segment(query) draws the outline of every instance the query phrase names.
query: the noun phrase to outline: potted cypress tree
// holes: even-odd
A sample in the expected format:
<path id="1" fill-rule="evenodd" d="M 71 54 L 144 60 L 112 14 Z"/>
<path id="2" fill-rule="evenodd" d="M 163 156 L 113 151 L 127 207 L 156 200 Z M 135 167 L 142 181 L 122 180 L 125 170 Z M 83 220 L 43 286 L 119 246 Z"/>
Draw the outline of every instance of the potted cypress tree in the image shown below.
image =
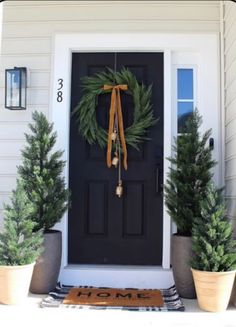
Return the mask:
<path id="1" fill-rule="evenodd" d="M 43 239 L 41 231 L 35 232 L 33 231 L 36 224 L 30 218 L 32 211 L 32 207 L 28 200 L 20 181 L 17 181 L 17 186 L 13 193 L 11 200 L 11 205 L 6 205 L 5 208 L 4 230 L 0 235 L 0 303 L 9 304 L 16 304 L 20 303 L 26 299 L 28 293 L 34 265 L 36 260 L 42 251 L 42 245 Z"/>
<path id="2" fill-rule="evenodd" d="M 196 109 L 193 114 L 188 119 L 179 136 L 174 140 L 173 151 L 173 156 L 169 160 L 171 164 L 166 183 L 164 188 L 165 192 L 165 203 L 169 214 L 171 218 L 175 223 L 177 227 L 177 233 L 172 235 L 171 246 L 171 261 L 175 284 L 180 296 L 187 298 L 196 298 L 194 285 L 189 263 L 192 249 L 191 238 L 193 221 L 195 217 L 199 217 L 201 208 L 200 201 L 205 197 L 206 193 L 207 185 L 211 179 L 212 175 L 211 169 L 217 163 L 212 159 L 211 150 L 208 145 L 209 139 L 211 134 L 211 130 L 206 131 L 202 136 L 199 130 L 202 123 L 202 118 Z"/>
<path id="3" fill-rule="evenodd" d="M 31 219 L 36 223 L 35 230 L 44 230 L 44 251 L 38 260 L 35 266 L 31 283 L 30 291 L 34 293 L 47 293 L 56 287 L 57 283 L 61 264 L 62 238 L 61 232 L 53 229 L 53 226 L 60 221 L 68 206 L 69 191 L 66 187 L 64 178 L 62 173 L 65 163 L 61 158 L 63 151 L 52 151 L 56 141 L 57 135 L 53 130 L 53 124 L 49 123 L 47 119 L 43 113 L 34 112 L 32 117 L 34 122 L 28 125 L 32 134 L 25 134 L 27 144 L 22 152 L 23 162 L 18 168 L 19 173 L 23 181 L 25 191 L 33 209 Z"/>
<path id="4" fill-rule="evenodd" d="M 207 311 L 217 312 L 226 310 L 228 305 L 235 277 L 236 261 L 236 243 L 232 238 L 232 227 L 226 216 L 226 207 L 224 199 L 222 195 L 222 190 L 217 190 L 212 182 L 208 186 L 208 191 L 205 198 L 201 202 L 201 215 L 194 220 L 192 237 L 193 241 L 193 256 L 191 262 L 193 276 L 196 289 L 197 297 L 200 308 Z"/>

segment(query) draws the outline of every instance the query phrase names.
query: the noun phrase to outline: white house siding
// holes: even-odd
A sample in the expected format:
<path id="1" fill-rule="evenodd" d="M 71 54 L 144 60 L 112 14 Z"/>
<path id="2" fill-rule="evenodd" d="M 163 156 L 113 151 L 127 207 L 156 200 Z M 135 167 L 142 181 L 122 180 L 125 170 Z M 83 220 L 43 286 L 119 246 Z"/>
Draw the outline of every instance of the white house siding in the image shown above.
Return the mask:
<path id="1" fill-rule="evenodd" d="M 230 1 L 224 1 L 223 11 L 224 45 L 224 63 L 225 95 L 224 99 L 225 105 L 225 120 L 226 128 L 225 132 L 226 136 L 225 156 L 226 178 L 226 192 L 229 209 L 229 215 L 236 227 L 236 4 Z M 236 234 L 236 228 L 235 229 L 235 236 Z"/>
<path id="2" fill-rule="evenodd" d="M 198 33 L 219 32 L 220 28 L 219 17 L 219 1 L 4 1 L 3 6 L 3 26 L 2 53 L 0 67 L 0 223 L 2 215 L 3 202 L 8 201 L 10 192 L 15 185 L 17 166 L 20 162 L 20 150 L 24 143 L 24 133 L 31 118 L 32 110 L 42 110 L 50 119 L 50 102 L 52 97 L 50 93 L 53 61 L 53 45 L 55 33 L 104 32 L 114 31 L 121 32 L 143 31 L 181 33 Z M 21 112 L 4 109 L 4 70 L 15 66 L 26 66 L 29 71 L 29 80 L 27 110 Z M 236 118 L 231 109 L 229 117 Z M 229 52 L 231 60 L 233 55 Z M 232 82 L 233 77 L 229 80 Z"/>

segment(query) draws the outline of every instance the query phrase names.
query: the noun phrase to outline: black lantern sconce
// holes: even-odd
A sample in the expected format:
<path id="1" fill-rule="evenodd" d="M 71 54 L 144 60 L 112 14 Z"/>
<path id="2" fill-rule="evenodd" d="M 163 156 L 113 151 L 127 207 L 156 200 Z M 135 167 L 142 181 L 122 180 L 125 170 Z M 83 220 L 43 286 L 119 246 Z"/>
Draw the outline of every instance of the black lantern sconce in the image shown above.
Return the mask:
<path id="1" fill-rule="evenodd" d="M 26 108 L 26 99 L 27 77 L 27 69 L 24 67 L 15 67 L 12 69 L 6 69 L 5 72 L 5 106 L 7 109 L 14 110 L 25 110 Z"/>

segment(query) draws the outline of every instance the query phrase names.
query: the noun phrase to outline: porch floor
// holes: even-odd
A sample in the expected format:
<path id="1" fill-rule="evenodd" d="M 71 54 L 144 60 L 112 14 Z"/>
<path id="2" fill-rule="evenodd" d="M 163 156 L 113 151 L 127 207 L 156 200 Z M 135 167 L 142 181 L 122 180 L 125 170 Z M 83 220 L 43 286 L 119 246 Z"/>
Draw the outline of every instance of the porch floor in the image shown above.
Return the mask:
<path id="1" fill-rule="evenodd" d="M 16 322 L 18 326 L 26 327 L 31 326 L 68 326 L 88 326 L 105 327 L 110 326 L 115 327 L 135 326 L 152 326 L 167 327 L 171 326 L 196 327 L 202 326 L 227 327 L 236 327 L 236 308 L 230 306 L 226 312 L 220 313 L 209 313 L 200 310 L 196 300 L 191 300 L 183 299 L 186 310 L 185 312 L 132 312 L 116 310 L 104 310 L 99 311 L 93 310 L 85 310 L 49 308 L 40 308 L 39 304 L 43 295 L 34 295 L 30 294 L 25 303 L 17 306 L 12 306 L 0 305 L 0 326 L 13 326 Z"/>

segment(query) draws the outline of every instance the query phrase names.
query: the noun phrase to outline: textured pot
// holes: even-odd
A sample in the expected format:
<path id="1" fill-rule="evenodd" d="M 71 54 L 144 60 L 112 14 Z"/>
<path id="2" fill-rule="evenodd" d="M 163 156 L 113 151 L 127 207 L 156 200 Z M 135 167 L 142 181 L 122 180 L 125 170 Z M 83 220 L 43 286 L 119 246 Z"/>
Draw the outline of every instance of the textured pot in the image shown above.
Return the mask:
<path id="1" fill-rule="evenodd" d="M 7 304 L 19 304 L 26 300 L 29 290 L 33 270 L 35 263 L 30 264 L 18 266 L 0 266 L 0 303 Z"/>
<path id="2" fill-rule="evenodd" d="M 62 234 L 60 231 L 52 230 L 50 232 L 44 233 L 44 240 L 43 244 L 44 250 L 42 254 L 37 261 L 34 269 L 30 287 L 30 292 L 38 294 L 45 294 L 49 292 L 55 288 L 57 283 L 60 270 L 61 263 L 62 247 Z"/>
<path id="3" fill-rule="evenodd" d="M 220 312 L 226 310 L 229 302 L 232 289 L 235 277 L 235 271 L 223 272 L 212 272 L 202 271 L 191 269 L 192 271 L 197 295 L 198 303 L 200 308 L 206 311 L 215 312 Z"/>
<path id="4" fill-rule="evenodd" d="M 233 288 L 232 290 L 230 302 L 236 307 L 236 279 L 235 277 Z"/>
<path id="5" fill-rule="evenodd" d="M 176 288 L 178 292 L 181 297 L 186 298 L 192 299 L 196 298 L 196 293 L 193 279 L 190 264 L 190 260 L 192 253 L 192 241 L 191 237 L 187 237 L 174 234 L 172 235 L 171 248 L 171 261 L 174 279 Z"/>

